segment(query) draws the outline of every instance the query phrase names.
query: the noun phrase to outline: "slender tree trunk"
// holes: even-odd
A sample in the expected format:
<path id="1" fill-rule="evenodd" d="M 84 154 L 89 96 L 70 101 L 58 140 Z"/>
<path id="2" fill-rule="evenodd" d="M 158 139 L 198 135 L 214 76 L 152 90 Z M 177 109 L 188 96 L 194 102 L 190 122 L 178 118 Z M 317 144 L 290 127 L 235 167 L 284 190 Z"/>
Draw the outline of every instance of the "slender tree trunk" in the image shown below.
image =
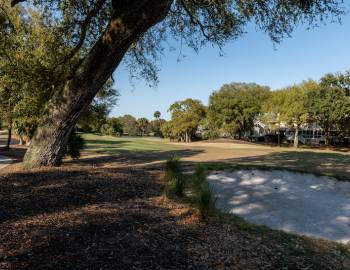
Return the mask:
<path id="1" fill-rule="evenodd" d="M 325 145 L 327 145 L 328 147 L 330 140 L 330 133 L 327 129 L 326 131 L 325 134 Z"/>
<path id="2" fill-rule="evenodd" d="M 24 143 L 23 136 L 20 134 L 18 134 L 20 139 L 19 143 L 20 145 L 24 145 Z"/>
<path id="3" fill-rule="evenodd" d="M 8 137 L 7 142 L 5 148 L 8 148 L 6 149 L 10 148 L 12 139 L 12 122 L 11 120 L 8 126 Z"/>
<path id="4" fill-rule="evenodd" d="M 110 77 L 121 61 L 132 43 L 136 42 L 140 36 L 153 26 L 164 19 L 168 12 L 172 1 L 168 0 L 156 1 L 146 0 L 132 1 L 113 1 L 114 12 L 107 28 L 93 47 L 80 66 L 73 78 L 67 81 L 62 93 L 58 93 L 51 101 L 48 106 L 41 123 L 37 129 L 24 158 L 23 164 L 27 168 L 31 168 L 45 166 L 59 166 L 65 154 L 67 140 L 80 115 L 91 102 L 97 93 Z"/>
<path id="5" fill-rule="evenodd" d="M 297 148 L 298 148 L 299 144 L 298 134 L 299 128 L 299 127 L 298 125 L 295 129 L 294 140 L 294 147 Z"/>

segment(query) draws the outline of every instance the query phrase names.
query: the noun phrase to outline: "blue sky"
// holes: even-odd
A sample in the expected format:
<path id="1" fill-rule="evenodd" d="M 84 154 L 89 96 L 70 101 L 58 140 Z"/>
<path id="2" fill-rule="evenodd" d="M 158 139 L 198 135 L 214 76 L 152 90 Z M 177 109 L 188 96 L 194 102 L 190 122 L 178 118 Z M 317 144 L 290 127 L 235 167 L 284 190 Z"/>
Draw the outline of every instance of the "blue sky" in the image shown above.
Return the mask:
<path id="1" fill-rule="evenodd" d="M 319 28 L 307 30 L 305 26 L 300 26 L 294 32 L 292 38 L 284 39 L 281 44 L 274 46 L 268 36 L 255 30 L 255 26 L 251 25 L 246 29 L 247 33 L 237 40 L 226 45 L 224 49 L 225 56 L 219 56 L 219 50 L 210 46 L 202 49 L 198 54 L 189 49 L 184 50 L 185 58 L 178 62 L 178 52 L 166 52 L 161 62 L 159 76 L 160 82 L 156 88 L 149 88 L 144 81 L 135 81 L 134 87 L 130 84 L 129 75 L 124 66 L 120 66 L 115 72 L 116 86 L 121 95 L 117 106 L 113 108 L 111 115 L 116 116 L 131 114 L 137 117 L 146 117 L 152 120 L 154 111 L 158 110 L 162 113 L 162 117 L 166 119 L 171 117 L 166 111 L 173 102 L 189 98 L 199 99 L 207 105 L 209 95 L 215 90 L 219 89 L 222 84 L 233 82 L 253 82 L 269 86 L 274 90 L 309 78 L 317 80 L 325 73 L 343 71 L 350 69 L 350 13 L 342 18 L 342 24 L 328 24 Z M 350 11 L 349 3 L 346 10 Z"/>

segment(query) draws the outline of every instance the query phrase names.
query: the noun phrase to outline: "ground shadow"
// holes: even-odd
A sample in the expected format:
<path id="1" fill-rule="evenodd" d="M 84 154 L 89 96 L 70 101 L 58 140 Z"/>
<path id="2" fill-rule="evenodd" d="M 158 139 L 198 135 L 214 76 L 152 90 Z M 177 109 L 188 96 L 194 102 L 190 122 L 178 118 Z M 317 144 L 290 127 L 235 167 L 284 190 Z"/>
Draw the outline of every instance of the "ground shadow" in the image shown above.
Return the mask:
<path id="1" fill-rule="evenodd" d="M 283 168 L 308 172 L 312 173 L 327 174 L 335 176 L 338 176 L 344 180 L 350 180 L 350 156 L 338 153 L 325 153 L 306 151 L 283 151 L 285 152 L 269 153 L 271 154 L 252 156 L 248 157 L 228 158 L 215 161 L 235 165 L 239 164 L 264 166 L 278 168 Z"/>
<path id="2" fill-rule="evenodd" d="M 94 203 L 111 203 L 132 198 L 140 198 L 152 196 L 159 193 L 161 189 L 160 185 L 152 182 L 152 189 L 148 188 L 148 182 L 153 181 L 152 176 L 145 170 L 133 168 L 109 168 L 98 169 L 76 168 L 73 167 L 68 169 L 60 168 L 45 169 L 40 171 L 18 172 L 0 176 L 0 222 L 6 222 L 13 219 L 29 217 L 39 215 L 43 213 L 49 213 L 82 206 Z"/>
<path id="3" fill-rule="evenodd" d="M 194 242 L 201 243 L 199 233 L 195 227 L 180 225 L 178 216 L 172 213 L 172 209 L 156 201 L 161 199 L 162 189 L 160 182 L 160 171 L 125 167 L 113 168 L 75 167 L 26 172 L 19 172 L 0 176 L 0 269 L 158 269 L 206 269 L 206 266 L 192 258 L 190 245 Z"/>
<path id="4" fill-rule="evenodd" d="M 66 164 L 75 163 L 82 165 L 84 164 L 98 166 L 103 166 L 107 163 L 113 162 L 134 165 L 144 165 L 150 163 L 154 163 L 161 162 L 165 161 L 171 157 L 175 156 L 180 158 L 189 157 L 205 152 L 205 150 L 201 149 L 178 149 L 180 150 L 162 151 L 126 151 L 118 150 L 121 152 L 117 155 L 113 155 L 84 157 L 81 159 L 74 161 L 67 161 Z"/>
<path id="5" fill-rule="evenodd" d="M 254 170 L 239 170 L 237 171 L 225 171 L 212 174 L 208 177 L 218 197 L 217 206 L 231 213 L 237 214 L 256 224 L 264 224 L 274 229 L 278 229 L 344 242 L 350 241 L 350 234 L 349 230 L 350 222 L 350 183 L 346 182 L 337 182 L 329 180 L 328 178 L 305 174 L 282 171 Z"/>
<path id="6" fill-rule="evenodd" d="M 0 147 L 0 155 L 11 158 L 13 162 L 17 163 L 22 161 L 26 151 L 26 147 L 24 146 L 19 146 L 15 145 L 17 146 L 11 146 L 10 148 Z"/>

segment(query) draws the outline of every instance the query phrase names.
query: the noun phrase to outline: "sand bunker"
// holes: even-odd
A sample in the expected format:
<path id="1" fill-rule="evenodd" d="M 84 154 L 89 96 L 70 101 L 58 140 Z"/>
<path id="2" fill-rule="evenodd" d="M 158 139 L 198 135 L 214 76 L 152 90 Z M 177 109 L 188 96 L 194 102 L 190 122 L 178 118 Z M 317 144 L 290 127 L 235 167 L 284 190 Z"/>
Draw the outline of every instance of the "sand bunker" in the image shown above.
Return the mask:
<path id="1" fill-rule="evenodd" d="M 238 215 L 255 224 L 262 224 L 274 229 L 278 229 L 299 234 L 329 239 L 345 243 L 350 241 L 350 182 L 341 182 L 328 177 L 320 177 L 309 174 L 296 173 L 283 170 L 273 170 L 269 171 L 252 169 L 253 170 L 220 171 L 212 173 L 208 178 L 218 198 L 217 203 L 217 207 L 225 211 Z"/>

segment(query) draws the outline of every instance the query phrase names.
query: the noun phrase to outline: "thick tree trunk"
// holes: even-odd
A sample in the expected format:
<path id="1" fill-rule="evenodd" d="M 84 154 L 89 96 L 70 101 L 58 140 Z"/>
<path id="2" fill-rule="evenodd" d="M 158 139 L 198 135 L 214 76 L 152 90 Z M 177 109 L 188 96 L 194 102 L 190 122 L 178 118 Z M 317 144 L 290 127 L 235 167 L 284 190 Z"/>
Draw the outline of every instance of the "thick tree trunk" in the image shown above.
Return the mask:
<path id="1" fill-rule="evenodd" d="M 164 19 L 168 12 L 172 1 L 168 0 L 159 1 L 145 0 L 133 1 L 113 1 L 114 13 L 106 30 L 101 36 L 82 63 L 73 78 L 66 82 L 63 92 L 56 95 L 50 103 L 40 125 L 37 129 L 25 156 L 23 164 L 25 168 L 31 168 L 43 166 L 59 166 L 66 152 L 66 144 L 69 136 L 78 119 L 81 114 L 91 102 L 97 93 L 112 74 L 123 58 L 132 43 L 136 42 L 140 36 L 153 26 Z"/>
<path id="2" fill-rule="evenodd" d="M 294 138 L 294 147 L 297 148 L 298 148 L 299 144 L 298 133 L 299 129 L 298 125 L 295 129 Z"/>

